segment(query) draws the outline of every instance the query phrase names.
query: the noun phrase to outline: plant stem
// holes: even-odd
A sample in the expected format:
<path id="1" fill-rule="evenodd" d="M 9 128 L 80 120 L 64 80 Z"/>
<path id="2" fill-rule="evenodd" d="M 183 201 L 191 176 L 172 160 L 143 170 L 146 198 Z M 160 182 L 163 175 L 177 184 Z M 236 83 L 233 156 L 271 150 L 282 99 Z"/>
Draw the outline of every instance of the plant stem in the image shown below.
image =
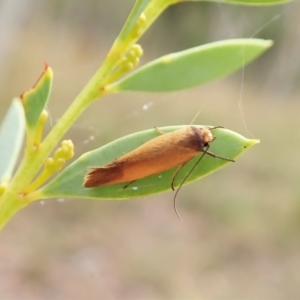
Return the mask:
<path id="1" fill-rule="evenodd" d="M 14 177 L 0 199 L 0 228 L 2 228 L 11 217 L 14 214 L 20 209 L 26 206 L 29 202 L 23 199 L 22 190 L 30 183 L 53 149 L 66 132 L 80 115 L 95 99 L 99 98 L 105 94 L 105 90 L 101 90 L 100 84 L 103 80 L 103 74 L 107 73 L 109 68 L 113 68 L 113 63 L 111 60 L 107 60 L 105 64 L 99 69 L 89 82 L 83 89 L 45 139 L 40 145 L 36 151 L 25 151 L 24 157 Z"/>
<path id="2" fill-rule="evenodd" d="M 137 2 L 131 14 L 117 39 L 116 39 L 103 64 L 76 98 L 59 121 L 40 145 L 37 149 L 31 149 L 31 143 L 27 147 L 22 161 L 14 177 L 0 199 L 0 229 L 4 226 L 9 219 L 20 209 L 36 199 L 30 198 L 30 202 L 26 199 L 26 195 L 22 193 L 28 184 L 32 181 L 50 153 L 66 132 L 85 109 L 95 100 L 110 92 L 105 90 L 105 80 L 116 68 L 121 58 L 140 37 L 164 9 L 175 0 L 164 0 L 166 1 L 156 3 L 155 1 L 146 7 L 143 2 Z M 138 8 L 145 7 L 145 14 L 140 12 Z"/>

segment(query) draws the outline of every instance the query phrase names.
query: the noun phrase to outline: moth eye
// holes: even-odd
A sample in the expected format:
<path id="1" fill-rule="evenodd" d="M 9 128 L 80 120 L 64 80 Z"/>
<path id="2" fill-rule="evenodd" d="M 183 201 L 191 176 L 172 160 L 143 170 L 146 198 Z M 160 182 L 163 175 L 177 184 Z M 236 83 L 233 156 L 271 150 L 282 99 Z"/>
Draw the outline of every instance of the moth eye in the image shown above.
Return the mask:
<path id="1" fill-rule="evenodd" d="M 208 147 L 209 145 L 209 143 L 207 141 L 204 145 L 204 147 Z"/>

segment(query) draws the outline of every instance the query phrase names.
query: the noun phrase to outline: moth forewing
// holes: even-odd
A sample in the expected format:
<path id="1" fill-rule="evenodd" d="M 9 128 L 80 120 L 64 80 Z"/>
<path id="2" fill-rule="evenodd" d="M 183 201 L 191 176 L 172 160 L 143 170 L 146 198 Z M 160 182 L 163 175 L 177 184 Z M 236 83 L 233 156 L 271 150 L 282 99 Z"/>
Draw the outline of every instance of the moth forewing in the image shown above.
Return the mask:
<path id="1" fill-rule="evenodd" d="M 90 188 L 119 183 L 125 183 L 134 181 L 156 174 L 164 172 L 177 166 L 181 166 L 189 161 L 201 152 L 205 153 L 213 157 L 231 161 L 233 160 L 221 157 L 211 152 L 207 151 L 210 144 L 215 138 L 212 134 L 213 130 L 220 127 L 204 128 L 198 128 L 194 126 L 186 126 L 182 128 L 171 132 L 164 133 L 157 129 L 159 136 L 152 139 L 137 148 L 118 158 L 106 165 L 101 167 L 91 167 L 85 176 L 83 185 L 87 188 Z M 172 180 L 172 186 L 176 175 L 178 170 Z"/>

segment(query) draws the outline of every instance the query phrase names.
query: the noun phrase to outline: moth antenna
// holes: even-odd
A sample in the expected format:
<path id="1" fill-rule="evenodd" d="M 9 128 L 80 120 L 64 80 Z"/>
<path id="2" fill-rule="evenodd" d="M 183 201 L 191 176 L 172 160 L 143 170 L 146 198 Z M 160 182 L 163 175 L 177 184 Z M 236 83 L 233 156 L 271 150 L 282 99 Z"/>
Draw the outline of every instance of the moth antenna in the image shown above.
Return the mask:
<path id="1" fill-rule="evenodd" d="M 175 193 L 173 201 L 174 206 L 174 210 L 181 222 L 182 220 L 182 219 L 177 210 L 176 205 L 176 199 L 179 191 L 190 175 L 202 159 L 209 147 L 209 145 L 204 153 L 203 151 L 203 153 L 198 160 L 190 170 L 181 183 Z M 176 172 L 177 174 L 179 170 L 177 170 Z M 181 169 L 181 168 L 183 165 L 179 168 Z"/>
<path id="2" fill-rule="evenodd" d="M 174 199 L 174 210 L 176 214 L 180 221 L 183 221 L 178 211 L 177 212 L 176 203 L 176 197 L 178 193 L 179 189 L 178 189 L 175 194 Z"/>
<path id="3" fill-rule="evenodd" d="M 171 186 L 171 187 L 173 191 L 175 190 L 174 185 L 175 179 L 177 175 L 182 168 L 186 163 L 185 163 L 181 165 L 180 165 L 175 172 L 172 177 Z"/>

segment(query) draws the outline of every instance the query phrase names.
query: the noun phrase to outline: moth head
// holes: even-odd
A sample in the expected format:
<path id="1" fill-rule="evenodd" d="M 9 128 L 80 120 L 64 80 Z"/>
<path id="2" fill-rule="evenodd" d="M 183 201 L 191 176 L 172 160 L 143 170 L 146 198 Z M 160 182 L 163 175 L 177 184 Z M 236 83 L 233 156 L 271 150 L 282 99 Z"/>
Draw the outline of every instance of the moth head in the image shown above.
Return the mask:
<path id="1" fill-rule="evenodd" d="M 212 134 L 211 130 L 209 129 L 202 129 L 202 136 L 204 147 L 210 146 L 209 145 L 215 138 Z"/>

